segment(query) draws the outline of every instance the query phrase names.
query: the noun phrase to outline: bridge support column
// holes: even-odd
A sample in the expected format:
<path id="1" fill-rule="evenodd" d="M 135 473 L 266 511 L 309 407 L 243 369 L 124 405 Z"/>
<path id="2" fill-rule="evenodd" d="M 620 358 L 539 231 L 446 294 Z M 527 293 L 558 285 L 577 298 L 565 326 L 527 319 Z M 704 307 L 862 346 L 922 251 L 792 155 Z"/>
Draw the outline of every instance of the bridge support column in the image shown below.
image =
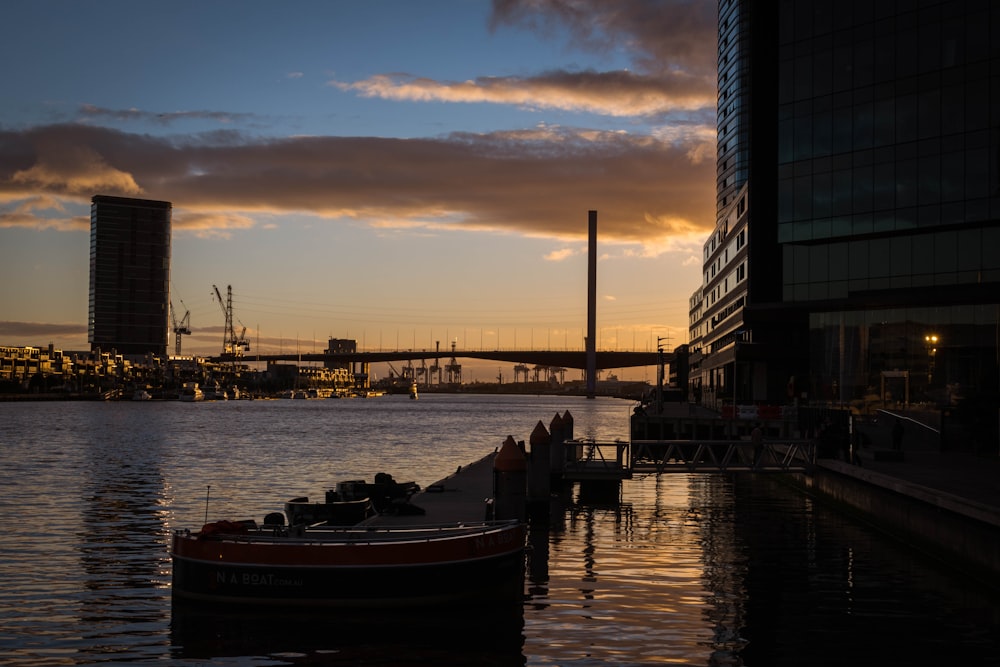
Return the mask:
<path id="1" fill-rule="evenodd" d="M 589 399 L 595 398 L 596 388 L 596 287 L 597 243 L 597 210 L 589 210 L 588 229 L 588 316 L 586 347 L 586 394 Z"/>

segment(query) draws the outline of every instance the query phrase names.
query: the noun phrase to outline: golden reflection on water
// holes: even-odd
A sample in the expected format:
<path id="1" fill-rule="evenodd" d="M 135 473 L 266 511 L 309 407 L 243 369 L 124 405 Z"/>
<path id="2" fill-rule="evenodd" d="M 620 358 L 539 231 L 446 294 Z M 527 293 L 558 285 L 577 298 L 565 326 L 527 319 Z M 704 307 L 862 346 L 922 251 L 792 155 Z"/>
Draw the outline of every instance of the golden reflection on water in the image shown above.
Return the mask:
<path id="1" fill-rule="evenodd" d="M 581 504 L 574 497 L 565 497 L 565 524 L 550 527 L 546 569 L 532 563 L 530 601 L 526 615 L 526 653 L 553 664 L 582 660 L 602 664 L 648 664 L 692 661 L 692 656 L 703 656 L 706 661 L 732 661 L 731 651 L 742 645 L 739 635 L 742 614 L 737 599 L 743 584 L 740 569 L 728 566 L 737 547 L 728 511 L 733 491 L 721 477 L 690 477 L 686 475 L 665 475 L 625 481 L 621 497 L 627 501 L 602 505 Z"/>

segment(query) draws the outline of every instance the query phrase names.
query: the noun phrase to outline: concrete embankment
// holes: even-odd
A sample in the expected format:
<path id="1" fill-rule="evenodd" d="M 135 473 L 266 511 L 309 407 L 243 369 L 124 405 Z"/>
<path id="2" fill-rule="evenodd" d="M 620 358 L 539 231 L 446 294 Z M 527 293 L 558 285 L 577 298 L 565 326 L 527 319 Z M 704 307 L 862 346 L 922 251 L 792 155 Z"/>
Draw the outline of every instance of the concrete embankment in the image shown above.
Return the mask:
<path id="1" fill-rule="evenodd" d="M 834 504 L 844 511 L 872 524 L 909 545 L 964 571 L 1000 590 L 1000 506 L 995 502 L 1000 490 L 1000 465 L 996 460 L 958 459 L 935 453 L 910 453 L 904 460 L 880 464 L 869 458 L 860 466 L 834 460 L 819 460 L 811 475 L 795 475 L 792 483 L 807 493 Z"/>

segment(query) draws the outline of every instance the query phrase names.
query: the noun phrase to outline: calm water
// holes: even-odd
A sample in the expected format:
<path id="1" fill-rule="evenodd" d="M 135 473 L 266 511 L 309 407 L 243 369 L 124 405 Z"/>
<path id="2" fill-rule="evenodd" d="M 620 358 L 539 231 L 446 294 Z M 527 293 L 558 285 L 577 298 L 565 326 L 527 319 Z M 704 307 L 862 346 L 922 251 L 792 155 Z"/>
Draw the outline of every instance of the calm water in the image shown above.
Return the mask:
<path id="1" fill-rule="evenodd" d="M 339 479 L 372 478 L 379 471 L 426 486 L 498 447 L 509 434 L 526 441 L 538 420 L 547 426 L 556 413 L 572 412 L 578 437 L 626 438 L 631 403 L 609 399 L 425 395 L 415 402 L 404 396 L 363 400 L 253 401 L 192 404 L 170 403 L 0 403 L 0 514 L 6 521 L 0 556 L 0 665 L 71 665 L 113 662 L 166 665 L 643 665 L 667 663 L 710 665 L 1000 665 L 1000 620 L 996 592 L 980 591 L 975 583 L 777 484 L 767 477 L 655 475 L 624 483 L 620 502 L 584 500 L 569 492 L 553 502 L 548 530 L 532 532 L 524 609 L 456 610 L 429 613 L 272 615 L 227 614 L 171 605 L 167 536 L 174 528 L 199 527 L 208 518 L 260 518 L 294 495 L 317 496 Z"/>

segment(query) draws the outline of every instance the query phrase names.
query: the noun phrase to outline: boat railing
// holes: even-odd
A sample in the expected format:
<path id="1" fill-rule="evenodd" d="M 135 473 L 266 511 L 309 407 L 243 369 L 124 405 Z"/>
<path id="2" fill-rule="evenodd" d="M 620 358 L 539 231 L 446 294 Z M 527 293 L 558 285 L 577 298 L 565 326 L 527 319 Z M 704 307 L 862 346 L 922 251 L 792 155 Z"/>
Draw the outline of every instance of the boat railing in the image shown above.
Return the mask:
<path id="1" fill-rule="evenodd" d="M 293 543 L 305 545 L 314 543 L 327 544 L 337 543 L 346 544 L 423 542 L 428 541 L 490 534 L 505 531 L 519 524 L 517 519 L 482 522 L 471 522 L 444 524 L 423 524 L 408 526 L 351 526 L 347 527 L 319 525 L 305 526 L 276 526 L 264 525 L 241 532 L 228 532 L 213 534 L 210 539 L 230 542 L 279 543 Z M 187 532 L 179 529 L 178 534 Z"/>

